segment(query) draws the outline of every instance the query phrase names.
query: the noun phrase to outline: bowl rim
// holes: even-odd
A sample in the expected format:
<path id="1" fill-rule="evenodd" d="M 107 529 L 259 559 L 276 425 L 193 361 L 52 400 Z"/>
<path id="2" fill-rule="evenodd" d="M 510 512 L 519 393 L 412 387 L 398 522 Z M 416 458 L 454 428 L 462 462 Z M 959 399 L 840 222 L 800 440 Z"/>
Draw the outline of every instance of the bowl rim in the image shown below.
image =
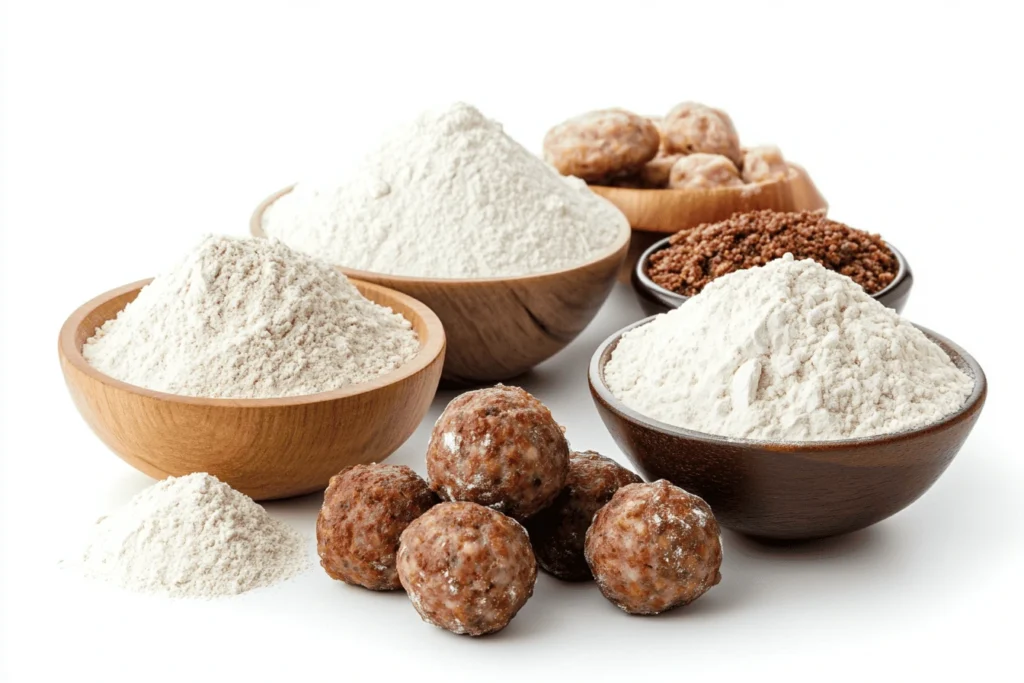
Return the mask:
<path id="1" fill-rule="evenodd" d="M 679 301 L 679 307 L 692 296 L 683 295 L 668 289 L 654 282 L 647 273 L 647 264 L 653 254 L 669 247 L 669 242 L 673 234 L 659 240 L 643 251 L 633 269 L 634 285 L 644 289 L 663 298 Z M 892 282 L 880 291 L 868 295 L 877 300 L 893 291 L 903 283 L 911 273 L 909 263 L 900 250 L 884 239 L 883 242 L 896 258 L 899 266 L 898 272 Z"/>
<path id="2" fill-rule="evenodd" d="M 987 393 L 987 379 L 980 365 L 967 351 L 947 338 L 922 326 L 914 324 L 929 340 L 938 344 L 949 356 L 951 351 L 969 368 L 975 382 L 971 394 L 957 410 L 935 422 L 914 429 L 888 434 L 828 441 L 772 441 L 730 437 L 706 433 L 672 425 L 647 416 L 627 406 L 611 392 L 604 380 L 605 355 L 609 357 L 622 336 L 634 329 L 650 322 L 662 314 L 657 314 L 632 323 L 609 336 L 598 346 L 591 359 L 588 369 L 588 379 L 592 390 L 606 406 L 625 420 L 674 438 L 686 438 L 724 446 L 753 448 L 776 452 L 803 453 L 822 453 L 855 447 L 912 440 L 919 436 L 945 427 L 968 418 L 985 400 Z"/>
<path id="3" fill-rule="evenodd" d="M 410 360 L 391 371 L 366 382 L 329 391 L 302 395 L 271 398 L 221 398 L 189 396 L 158 391 L 121 381 L 98 370 L 87 361 L 75 340 L 77 330 L 94 310 L 115 298 L 140 290 L 154 279 L 148 278 L 115 288 L 92 298 L 69 315 L 60 329 L 57 348 L 62 359 L 93 380 L 115 389 L 161 401 L 199 406 L 246 408 L 271 408 L 306 405 L 348 398 L 369 393 L 405 380 L 424 371 L 439 358 L 443 357 L 446 347 L 446 338 L 441 321 L 431 309 L 415 298 L 379 284 L 349 278 L 365 297 L 365 291 L 381 291 L 400 301 L 409 308 L 427 330 L 426 339 L 419 333 L 420 348 Z"/>
<path id="4" fill-rule="evenodd" d="M 611 260 L 625 261 L 632 233 L 632 229 L 624 215 L 618 236 L 613 243 L 593 258 L 581 263 L 561 269 L 514 276 L 497 276 L 478 278 L 435 278 L 423 276 L 399 275 L 384 272 L 361 270 L 335 263 L 329 262 L 351 278 L 373 282 L 383 279 L 397 283 L 451 284 L 504 283 L 514 283 L 551 277 L 558 277 L 584 270 L 603 262 Z M 297 186 L 296 182 L 275 192 L 263 200 L 252 213 L 249 223 L 250 234 L 254 237 L 266 239 L 267 237 L 262 225 L 264 212 L 280 198 L 289 193 Z"/>

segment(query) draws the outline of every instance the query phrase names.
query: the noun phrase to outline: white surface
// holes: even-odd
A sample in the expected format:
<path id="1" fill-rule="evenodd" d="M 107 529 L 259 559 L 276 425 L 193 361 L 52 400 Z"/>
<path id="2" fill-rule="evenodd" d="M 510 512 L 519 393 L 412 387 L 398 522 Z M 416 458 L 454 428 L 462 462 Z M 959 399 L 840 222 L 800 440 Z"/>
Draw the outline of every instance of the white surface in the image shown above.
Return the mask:
<path id="1" fill-rule="evenodd" d="M 1018 641 L 1024 565 L 1020 423 L 1020 187 L 1020 42 L 1014 18 L 981 1 L 951 9 L 814 3 L 802 9 L 728 3 L 555 7 L 493 6 L 345 9 L 338 2 L 295 10 L 248 3 L 24 3 L 11 4 L 3 18 L 2 267 L 2 406 L 0 670 L 8 680 L 350 680 L 538 680 L 545 673 L 613 680 L 647 680 L 661 670 L 677 680 L 764 679 L 852 680 L 969 675 L 971 680 L 1012 679 Z M 593 585 L 567 586 L 542 575 L 535 595 L 505 633 L 483 640 L 459 638 L 422 624 L 402 594 L 381 595 L 346 587 L 315 570 L 275 589 L 211 603 L 176 602 L 127 594 L 86 582 L 58 567 L 85 525 L 151 483 L 108 452 L 87 429 L 65 393 L 56 357 L 56 332 L 69 312 L 96 293 L 151 274 L 209 230 L 243 234 L 255 203 L 324 160 L 346 163 L 387 124 L 414 115 L 422 106 L 458 98 L 471 101 L 537 148 L 547 126 L 588 108 L 618 104 L 654 114 L 687 97 L 727 108 L 748 143 L 773 142 L 809 169 L 840 220 L 882 233 L 908 255 L 918 278 L 907 315 L 952 338 L 976 355 L 989 375 L 992 392 L 979 424 L 949 471 L 920 502 L 885 523 L 847 537 L 789 549 L 767 547 L 727 533 L 722 583 L 693 606 L 656 618 L 629 618 L 603 600 Z M 575 446 L 621 456 L 600 423 L 586 390 L 585 367 L 598 341 L 641 315 L 628 290 L 620 287 L 595 322 L 575 344 L 522 382 L 552 407 Z M 443 394 L 422 427 L 392 459 L 422 471 L 427 428 L 451 394 Z M 319 497 L 270 505 L 271 512 L 311 532 Z"/>

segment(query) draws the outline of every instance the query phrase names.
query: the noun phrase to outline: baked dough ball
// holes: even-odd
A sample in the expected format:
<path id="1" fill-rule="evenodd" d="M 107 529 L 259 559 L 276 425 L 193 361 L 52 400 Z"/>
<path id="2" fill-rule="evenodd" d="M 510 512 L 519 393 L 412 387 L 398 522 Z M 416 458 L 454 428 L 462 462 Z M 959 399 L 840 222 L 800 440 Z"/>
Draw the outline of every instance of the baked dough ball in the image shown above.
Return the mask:
<path id="1" fill-rule="evenodd" d="M 623 175 L 638 170 L 657 153 L 660 141 L 660 136 L 654 124 L 646 118 L 621 109 L 607 109 L 587 113 L 570 119 L 552 128 L 544 138 L 544 158 L 564 175 L 572 175 L 593 182 L 612 176 Z"/>
<path id="2" fill-rule="evenodd" d="M 748 183 L 761 183 L 784 179 L 788 177 L 789 169 L 779 148 L 775 146 L 759 146 L 744 150 L 742 172 L 742 179 Z"/>
<path id="3" fill-rule="evenodd" d="M 436 504 L 438 500 L 424 480 L 408 467 L 399 465 L 369 464 L 350 467 L 331 478 L 316 524 L 317 548 L 323 568 L 332 578 L 374 590 L 392 590 L 400 587 L 395 564 L 400 535 L 410 523 Z"/>
<path id="4" fill-rule="evenodd" d="M 554 420 L 548 408 L 523 389 L 499 384 L 494 387 L 464 393 L 451 401 L 435 424 L 427 450 L 427 470 L 431 488 L 445 500 L 475 502 L 495 509 L 520 519 L 526 518 L 550 504 L 563 488 L 568 472 L 569 448 L 562 429 Z"/>
<path id="5" fill-rule="evenodd" d="M 532 595 L 537 573 L 535 560 L 526 531 L 518 522 L 494 510 L 469 502 L 441 503 L 408 526 L 402 534 L 397 563 L 399 577 L 415 608 L 424 621 L 455 633 L 477 636 L 495 632 L 504 628 Z"/>
<path id="6" fill-rule="evenodd" d="M 611 459 L 591 451 L 572 453 L 569 463 L 569 474 L 566 485 L 553 504 L 527 520 L 526 526 L 538 563 L 542 569 L 562 580 L 571 581 L 583 581 L 593 578 L 584 556 L 584 542 L 595 513 L 608 502 L 619 488 L 628 484 L 643 482 L 641 478 Z"/>
<path id="7" fill-rule="evenodd" d="M 656 614 L 692 602 L 719 582 L 722 553 L 719 527 L 709 506 L 700 498 L 664 480 L 646 484 L 630 484 L 619 489 L 608 504 L 598 511 L 586 536 L 585 555 L 602 594 L 626 612 L 643 615 Z"/>
<path id="8" fill-rule="evenodd" d="M 682 157 L 671 167 L 668 186 L 677 189 L 707 189 L 723 187 L 735 187 L 744 185 L 738 170 L 728 158 L 715 154 L 694 153 Z"/>
<path id="9" fill-rule="evenodd" d="M 668 187 L 672 167 L 684 155 L 680 154 L 663 154 L 659 153 L 655 158 L 645 164 L 638 174 L 641 186 L 653 189 L 661 189 Z"/>
<path id="10" fill-rule="evenodd" d="M 667 153 L 664 132 L 664 118 L 660 116 L 647 116 L 646 118 L 655 126 L 659 134 L 659 155 Z"/>
<path id="11" fill-rule="evenodd" d="M 723 155 L 738 166 L 742 163 L 738 136 L 730 118 L 724 112 L 694 102 L 685 102 L 674 107 L 665 118 L 663 123 L 666 152 L 687 154 L 702 153 Z"/>

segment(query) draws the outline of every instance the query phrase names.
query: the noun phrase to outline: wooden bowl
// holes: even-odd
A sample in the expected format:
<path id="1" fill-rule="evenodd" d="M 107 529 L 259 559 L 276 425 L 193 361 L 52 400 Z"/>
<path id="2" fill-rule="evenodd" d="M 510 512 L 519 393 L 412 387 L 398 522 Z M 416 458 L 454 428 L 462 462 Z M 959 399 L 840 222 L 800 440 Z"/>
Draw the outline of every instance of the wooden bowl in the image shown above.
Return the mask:
<path id="1" fill-rule="evenodd" d="M 634 267 L 632 275 L 632 284 L 641 307 L 649 316 L 675 309 L 687 301 L 689 297 L 665 288 L 655 283 L 648 274 L 650 259 L 654 253 L 668 247 L 670 238 L 664 238 L 656 242 L 643 252 Z M 888 286 L 872 295 L 876 300 L 899 313 L 904 309 L 913 285 L 913 273 L 908 262 L 899 250 L 887 242 L 886 245 L 897 259 L 899 268 L 896 278 Z"/>
<path id="2" fill-rule="evenodd" d="M 173 395 L 130 385 L 98 372 L 82 355 L 83 344 L 103 324 L 132 302 L 149 279 L 108 291 L 83 305 L 68 318 L 60 331 L 58 349 L 65 380 L 73 400 L 84 419 L 105 444 L 132 466 L 156 479 L 205 471 L 258 500 L 289 497 L 324 489 L 330 477 L 347 466 L 383 460 L 405 442 L 427 412 L 438 385 L 445 351 L 445 337 L 440 321 L 426 306 L 410 297 L 370 283 L 352 281 L 364 296 L 407 317 L 420 339 L 420 351 L 405 365 L 373 381 L 338 390 L 303 396 L 268 399 L 214 399 Z"/>
<path id="3" fill-rule="evenodd" d="M 611 291 L 628 250 L 631 230 L 624 227 L 614 245 L 596 259 L 572 268 L 527 276 L 472 279 L 447 279 L 404 276 L 364 271 L 338 266 L 349 277 L 378 284 L 407 294 L 421 301 L 433 310 L 444 325 L 448 345 L 442 377 L 448 385 L 471 386 L 507 380 L 520 375 L 564 348 L 589 324 Z M 264 211 L 275 201 L 292 190 L 290 186 L 270 196 L 258 206 L 251 218 L 250 229 L 253 236 L 266 237 L 262 225 Z"/>
<path id="4" fill-rule="evenodd" d="M 905 508 L 929 489 L 954 458 L 979 417 L 987 392 L 986 378 L 979 364 L 960 347 L 931 331 L 919 328 L 944 349 L 958 368 L 975 378 L 975 388 L 963 407 L 935 424 L 898 434 L 830 442 L 774 443 L 714 436 L 673 426 L 644 416 L 626 406 L 610 392 L 604 380 L 603 370 L 622 334 L 653 319 L 648 318 L 627 327 L 605 341 L 593 356 L 589 371 L 590 389 L 601 417 L 619 446 L 648 481 L 664 478 L 706 499 L 722 526 L 753 536 L 777 539 L 801 540 L 830 536 L 861 529 L 882 520 Z"/>
<path id="5" fill-rule="evenodd" d="M 766 209 L 781 211 L 827 210 L 827 203 L 803 168 L 789 162 L 790 174 L 785 179 L 736 188 L 692 189 L 638 189 L 590 185 L 591 189 L 617 206 L 626 216 L 634 231 L 630 251 L 620 274 L 620 281 L 629 282 L 632 271 L 642 252 L 666 235 L 705 223 L 721 221 L 735 213 Z"/>

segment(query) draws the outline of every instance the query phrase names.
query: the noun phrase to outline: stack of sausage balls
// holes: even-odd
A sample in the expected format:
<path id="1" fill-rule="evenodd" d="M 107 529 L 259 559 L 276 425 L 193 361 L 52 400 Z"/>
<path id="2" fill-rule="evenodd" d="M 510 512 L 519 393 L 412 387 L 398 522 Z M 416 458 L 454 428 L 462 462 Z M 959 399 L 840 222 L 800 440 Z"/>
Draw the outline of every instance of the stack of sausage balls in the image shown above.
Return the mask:
<path id="1" fill-rule="evenodd" d="M 544 156 L 561 174 L 577 176 L 591 184 L 650 189 L 704 189 L 750 186 L 787 178 L 789 170 L 780 150 L 772 145 L 742 149 L 732 120 L 724 111 L 694 102 L 685 102 L 673 107 L 665 117 L 644 117 L 622 109 L 609 109 L 594 111 L 572 118 L 552 128 L 544 139 Z"/>
<path id="2" fill-rule="evenodd" d="M 428 483 L 406 466 L 378 464 L 352 466 L 331 479 L 317 523 L 317 543 L 322 566 L 332 578 L 374 590 L 405 589 L 422 620 L 455 633 L 478 636 L 502 630 L 533 594 L 538 567 L 567 582 L 595 579 L 603 595 L 630 614 L 655 614 L 693 601 L 719 582 L 722 556 L 719 527 L 707 503 L 664 480 L 648 484 L 612 460 L 593 452 L 571 453 L 562 429 L 542 403 L 522 389 L 500 385 L 459 395 L 446 408 L 433 429 L 427 452 Z"/>

